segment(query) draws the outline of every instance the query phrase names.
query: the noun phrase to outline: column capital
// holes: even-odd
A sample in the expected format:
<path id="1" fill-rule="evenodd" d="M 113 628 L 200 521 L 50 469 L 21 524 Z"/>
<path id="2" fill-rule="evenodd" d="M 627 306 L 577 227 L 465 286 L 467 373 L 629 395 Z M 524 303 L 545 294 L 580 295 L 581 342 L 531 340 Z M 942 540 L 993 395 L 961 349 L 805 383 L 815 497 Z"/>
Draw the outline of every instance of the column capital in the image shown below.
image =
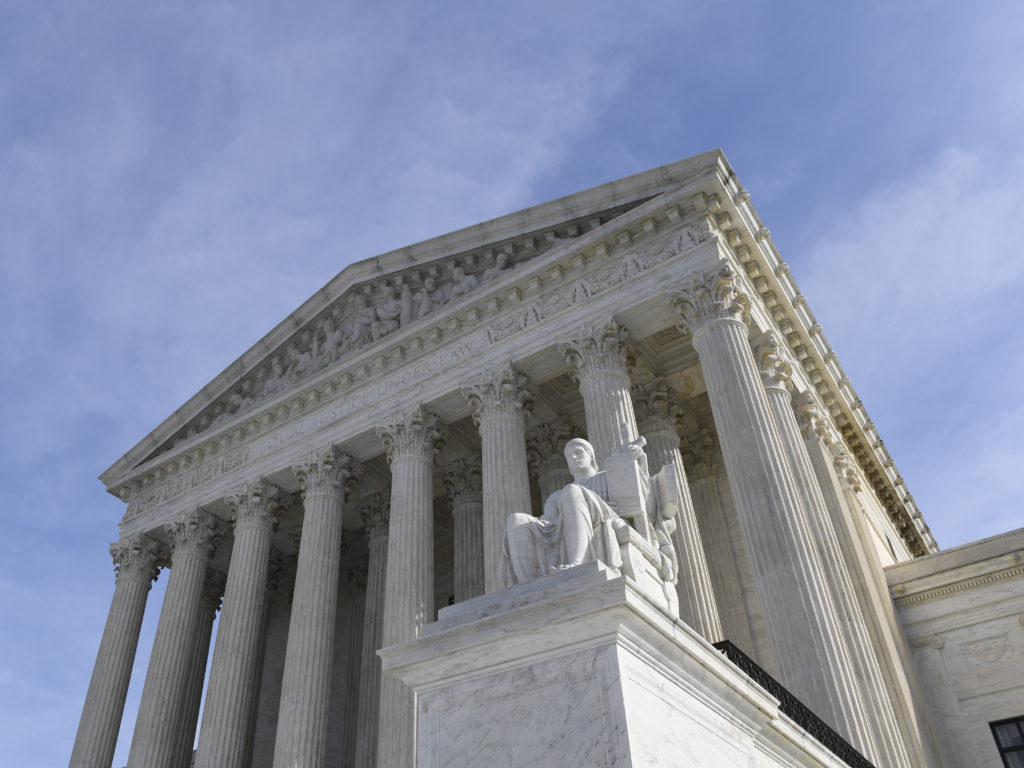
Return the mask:
<path id="1" fill-rule="evenodd" d="M 346 493 L 349 487 L 361 474 L 362 466 L 353 460 L 351 456 L 330 445 L 323 449 L 311 451 L 304 460 L 293 465 L 292 470 L 298 478 L 301 496 L 305 499 L 308 494 L 321 495 L 329 495 L 341 490 Z"/>
<path id="2" fill-rule="evenodd" d="M 634 361 L 634 352 L 628 330 L 610 317 L 604 321 L 591 326 L 584 326 L 578 329 L 574 336 L 558 344 L 558 349 L 572 368 L 572 376 L 578 382 L 596 373 L 611 372 L 620 372 L 627 374 Z"/>
<path id="3" fill-rule="evenodd" d="M 482 503 L 483 497 L 482 463 L 480 456 L 467 456 L 458 458 L 443 468 L 442 478 L 446 492 L 451 500 L 453 509 L 462 504 L 469 503 Z"/>
<path id="4" fill-rule="evenodd" d="M 683 452 L 688 475 L 693 479 L 702 479 L 712 476 L 715 472 L 718 465 L 714 462 L 716 446 L 715 436 L 706 428 L 701 428 L 699 432 L 684 441 Z"/>
<path id="5" fill-rule="evenodd" d="M 142 534 L 111 543 L 110 552 L 114 565 L 116 582 L 126 579 L 142 581 L 149 584 L 158 577 L 159 570 L 165 563 L 165 557 L 157 543 Z"/>
<path id="6" fill-rule="evenodd" d="M 833 465 L 839 478 L 843 485 L 855 492 L 862 490 L 861 477 L 856 468 L 854 460 L 842 444 L 836 442 L 829 446 L 830 451 L 833 457 Z"/>
<path id="7" fill-rule="evenodd" d="M 836 437 L 831 431 L 815 396 L 809 390 L 794 395 L 792 405 L 796 418 L 804 439 L 808 440 L 815 434 L 827 447 L 836 442 Z"/>
<path id="8" fill-rule="evenodd" d="M 215 612 L 220 609 L 226 586 L 227 577 L 225 573 L 212 569 L 208 569 L 204 581 L 202 594 L 200 600 L 200 609 L 208 611 Z"/>
<path id="9" fill-rule="evenodd" d="M 277 486 L 261 478 L 255 481 L 241 484 L 225 498 L 230 510 L 230 517 L 234 522 L 236 527 L 245 526 L 272 529 L 277 523 L 279 513 L 287 507 L 285 493 Z"/>
<path id="10" fill-rule="evenodd" d="M 545 424 L 538 424 L 527 434 L 528 457 L 530 468 L 535 477 L 539 477 L 541 473 L 554 468 L 561 469 L 565 468 L 564 452 L 566 443 L 573 437 L 573 430 L 570 425 L 560 420 Z"/>
<path id="11" fill-rule="evenodd" d="M 676 391 L 660 377 L 644 384 L 637 384 L 632 387 L 632 395 L 640 434 L 647 434 L 655 432 L 670 433 L 678 439 L 678 423 L 682 413 Z"/>
<path id="12" fill-rule="evenodd" d="M 785 390 L 789 395 L 789 386 L 792 380 L 793 369 L 792 365 L 785 357 L 781 343 L 777 333 L 772 330 L 767 332 L 755 346 L 755 356 L 763 382 L 766 388 Z"/>
<path id="13" fill-rule="evenodd" d="M 390 515 L 390 495 L 380 491 L 376 491 L 367 496 L 360 510 L 360 517 L 366 529 L 366 537 L 368 541 L 387 535 Z"/>
<path id="14" fill-rule="evenodd" d="M 421 406 L 417 406 L 414 410 L 397 414 L 389 424 L 377 426 L 376 431 L 384 446 L 389 464 L 398 458 L 415 457 L 430 459 L 441 449 L 448 436 L 443 424 L 437 416 L 427 411 Z"/>
<path id="15" fill-rule="evenodd" d="M 294 564 L 296 557 L 293 555 L 286 555 L 278 549 L 271 547 L 268 561 L 268 571 L 266 588 L 268 592 L 276 592 L 281 585 L 282 579 L 286 573 L 290 565 Z"/>
<path id="16" fill-rule="evenodd" d="M 669 294 L 669 300 L 676 310 L 679 318 L 678 328 L 693 335 L 704 327 L 717 322 L 736 322 L 746 325 L 749 321 L 750 300 L 740 288 L 738 275 L 731 265 L 726 264 L 711 274 L 696 276 L 683 283 L 678 289 Z"/>
<path id="17" fill-rule="evenodd" d="M 510 363 L 485 371 L 473 381 L 465 385 L 460 390 L 473 409 L 473 421 L 478 427 L 483 422 L 496 417 L 515 416 L 527 421 L 533 408 L 534 395 L 530 388 L 527 376 L 515 370 Z"/>
<path id="18" fill-rule="evenodd" d="M 176 522 L 165 524 L 164 530 L 170 540 L 173 554 L 184 553 L 201 555 L 208 558 L 213 555 L 223 535 L 213 516 L 199 507 L 195 507 L 184 518 Z"/>

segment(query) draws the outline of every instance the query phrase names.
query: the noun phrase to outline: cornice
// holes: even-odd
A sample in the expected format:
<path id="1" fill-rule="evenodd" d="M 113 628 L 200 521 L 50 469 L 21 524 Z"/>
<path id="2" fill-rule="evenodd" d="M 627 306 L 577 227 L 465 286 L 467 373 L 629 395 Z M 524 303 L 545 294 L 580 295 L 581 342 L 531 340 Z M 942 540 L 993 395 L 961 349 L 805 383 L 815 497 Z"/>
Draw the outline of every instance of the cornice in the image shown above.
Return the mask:
<path id="1" fill-rule="evenodd" d="M 889 590 L 898 609 L 1000 582 L 1024 577 L 1024 564 L 1018 555 L 1017 560 L 1010 560 L 1008 568 L 1006 563 L 995 563 L 992 570 L 971 577 L 955 576 L 925 581 L 934 585 L 928 587 L 910 582 L 893 585 Z M 941 583 L 935 584 L 935 580 Z"/>

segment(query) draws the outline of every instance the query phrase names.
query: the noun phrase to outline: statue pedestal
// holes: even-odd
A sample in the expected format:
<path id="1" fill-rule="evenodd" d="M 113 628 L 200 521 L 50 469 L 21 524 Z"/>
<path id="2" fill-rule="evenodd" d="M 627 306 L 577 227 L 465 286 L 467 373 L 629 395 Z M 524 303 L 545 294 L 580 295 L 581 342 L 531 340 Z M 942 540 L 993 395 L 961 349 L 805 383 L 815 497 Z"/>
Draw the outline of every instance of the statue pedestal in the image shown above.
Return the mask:
<path id="1" fill-rule="evenodd" d="M 442 609 L 437 622 L 424 626 L 417 640 L 380 650 L 385 674 L 395 674 L 415 691 L 417 704 L 416 752 L 418 768 L 490 768 L 678 766 L 844 766 L 779 710 L 777 702 L 687 626 L 675 619 L 638 590 L 635 584 L 595 561 L 530 582 Z"/>

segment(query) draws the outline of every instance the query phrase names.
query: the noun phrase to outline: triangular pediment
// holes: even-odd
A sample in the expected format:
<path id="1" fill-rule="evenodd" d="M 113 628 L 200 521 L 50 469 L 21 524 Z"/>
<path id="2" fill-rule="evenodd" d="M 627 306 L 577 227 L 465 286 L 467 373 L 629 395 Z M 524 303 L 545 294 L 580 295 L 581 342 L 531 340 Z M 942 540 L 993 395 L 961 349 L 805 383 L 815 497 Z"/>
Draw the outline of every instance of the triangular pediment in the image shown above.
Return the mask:
<path id="1" fill-rule="evenodd" d="M 419 324 L 428 327 L 430 316 L 502 284 L 506 277 L 528 268 L 531 262 L 570 248 L 576 238 L 625 218 L 648 201 L 693 180 L 728 168 L 719 149 L 508 215 L 350 265 L 174 413 L 100 477 L 110 488 L 120 477 L 157 458 L 244 421 L 244 416 L 299 397 L 307 381 L 376 345 L 386 344 L 387 337 Z"/>

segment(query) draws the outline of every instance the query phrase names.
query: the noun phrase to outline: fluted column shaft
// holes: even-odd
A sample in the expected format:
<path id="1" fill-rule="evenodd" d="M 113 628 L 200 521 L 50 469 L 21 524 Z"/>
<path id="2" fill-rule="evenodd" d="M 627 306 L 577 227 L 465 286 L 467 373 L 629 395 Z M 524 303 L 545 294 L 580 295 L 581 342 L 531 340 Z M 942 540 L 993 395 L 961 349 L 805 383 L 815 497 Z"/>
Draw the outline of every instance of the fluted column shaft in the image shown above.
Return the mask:
<path id="1" fill-rule="evenodd" d="M 416 638 L 419 628 L 434 618 L 433 505 L 433 457 L 443 437 L 437 417 L 419 408 L 409 414 L 402 414 L 391 424 L 377 428 L 391 464 L 392 482 L 384 608 L 380 644 L 385 647 Z M 378 766 L 412 766 L 414 759 L 415 698 L 411 690 L 392 674 L 382 674 L 378 733 L 387 737 L 378 739 Z"/>
<path id="2" fill-rule="evenodd" d="M 112 763 L 148 594 L 157 572 L 157 555 L 155 547 L 148 541 L 138 538 L 113 544 L 110 548 L 116 571 L 115 589 L 96 659 L 70 761 L 70 768 L 108 768 Z"/>
<path id="3" fill-rule="evenodd" d="M 882 765 L 909 766 L 908 758 L 881 675 L 876 656 L 866 634 L 865 621 L 856 603 L 853 584 L 839 548 L 832 522 L 828 516 L 824 499 L 811 465 L 792 406 L 792 398 L 787 386 L 792 366 L 781 357 L 781 344 L 772 332 L 757 351 L 769 404 L 796 479 L 814 549 L 820 557 L 825 585 L 835 610 L 840 630 L 836 638 L 843 648 L 853 670 L 854 689 L 867 716 L 866 730 L 863 734 L 867 757 Z"/>
<path id="4" fill-rule="evenodd" d="M 517 513 L 531 514 L 531 506 L 525 433 L 525 424 L 529 416 L 532 399 L 526 385 L 526 377 L 508 366 L 487 373 L 478 381 L 462 389 L 474 410 L 474 419 L 480 431 L 482 446 L 484 591 L 488 593 L 504 588 L 499 572 L 502 544 L 509 515 Z"/>
<path id="5" fill-rule="evenodd" d="M 359 686 L 359 702 L 357 714 L 355 768 L 373 768 L 376 764 L 377 734 L 380 694 L 381 662 L 376 652 L 381 648 L 381 631 L 387 562 L 389 498 L 378 493 L 376 498 L 363 510 L 363 521 L 367 528 L 368 564 Z"/>
<path id="6" fill-rule="evenodd" d="M 753 569 L 767 629 L 781 681 L 818 714 L 858 746 L 864 743 L 864 717 L 851 693 L 855 683 L 848 663 L 836 644 L 836 617 L 820 583 L 820 564 L 808 548 L 808 537 L 798 490 L 748 342 L 746 297 L 737 290 L 735 274 L 727 267 L 717 275 L 690 285 L 670 297 L 681 316 L 683 327 L 691 332 L 702 369 L 736 508 Z"/>
<path id="7" fill-rule="evenodd" d="M 196 761 L 197 768 L 244 768 L 250 755 L 255 725 L 255 701 L 261 669 L 259 665 L 267 595 L 266 589 L 272 534 L 279 491 L 268 483 L 258 482 L 245 486 L 227 499 L 234 519 L 234 539 L 222 611 L 214 653 Z"/>
<path id="8" fill-rule="evenodd" d="M 179 741 L 175 758 L 176 768 L 189 768 L 192 764 L 193 750 L 200 711 L 213 626 L 221 601 L 224 585 L 223 574 L 208 570 L 202 597 L 197 608 L 199 619 L 197 623 L 192 661 L 182 713 Z"/>
<path id="9" fill-rule="evenodd" d="M 855 737 L 855 743 L 872 762 L 879 762 L 882 756 L 879 739 L 884 731 L 884 715 L 872 706 L 871 697 L 865 696 L 864 659 L 860 658 L 851 634 L 858 631 L 853 618 L 844 612 L 845 600 L 838 592 L 840 574 L 834 570 L 837 564 L 829 557 L 827 536 L 821 525 L 831 525 L 821 519 L 821 493 L 813 493 L 816 489 L 807 485 L 808 477 L 801 473 L 800 457 L 795 450 L 798 446 L 788 426 L 796 427 L 790 404 L 790 394 L 784 386 L 769 386 L 766 392 L 780 435 L 784 449 L 792 467 L 807 524 L 805 528 L 809 537 L 808 548 L 812 548 L 820 560 L 818 589 L 822 592 L 821 601 L 828 604 L 835 616 L 835 627 L 829 631 L 836 646 L 836 655 L 841 654 L 846 662 L 850 684 L 847 694 L 851 706 L 863 712 L 863 720 Z M 891 765 L 905 765 L 902 761 Z M 805 451 L 803 464 L 807 464 Z M 841 563 L 838 568 L 845 570 Z"/>
<path id="10" fill-rule="evenodd" d="M 293 467 L 304 498 L 304 515 L 286 652 L 274 756 L 274 768 L 322 768 L 326 753 L 342 530 L 342 512 L 346 482 L 357 474 L 358 468 L 347 455 L 330 447 L 310 454 L 306 461 Z"/>
<path id="11" fill-rule="evenodd" d="M 459 602 L 484 594 L 484 533 L 482 471 L 481 461 L 465 456 L 445 468 L 444 482 L 451 504 L 454 524 L 453 537 L 454 601 Z"/>
<path id="12" fill-rule="evenodd" d="M 576 337 L 560 345 L 560 350 L 571 366 L 583 397 L 587 427 L 587 438 L 594 448 L 599 466 L 603 466 L 612 451 L 637 437 L 637 425 L 631 397 L 628 371 L 632 356 L 627 330 L 612 320 L 597 326 L 581 330 Z M 623 424 L 628 435 L 624 440 Z"/>
<path id="13" fill-rule="evenodd" d="M 916 726 L 917 717 L 897 644 L 898 632 L 894 634 L 885 617 L 886 609 L 891 610 L 887 591 L 879 592 L 879 588 L 885 588 L 884 579 L 878 583 L 871 577 L 876 573 L 881 577 L 881 569 L 871 562 L 864 549 L 864 532 L 858 528 L 859 509 L 850 506 L 846 496 L 854 494 L 855 475 L 838 440 L 829 435 L 812 395 L 805 393 L 794 398 L 794 406 L 799 414 L 798 423 L 810 471 L 823 504 L 823 512 L 827 515 L 836 555 L 844 563 L 843 574 L 849 580 L 845 588 L 848 600 L 855 604 L 846 611 L 858 618 L 857 641 L 877 663 L 877 670 L 868 670 L 865 679 L 870 679 L 874 695 L 880 698 L 882 710 L 891 706 L 894 730 L 903 746 L 909 764 L 919 768 L 924 765 L 923 749 Z M 826 440 L 835 448 L 839 456 L 834 458 Z"/>
<path id="14" fill-rule="evenodd" d="M 180 750 L 180 737 L 200 620 L 199 603 L 202 596 L 208 558 L 211 553 L 212 521 L 205 513 L 195 510 L 179 523 L 166 526 L 173 545 L 170 574 L 151 654 L 128 761 L 129 768 L 176 768 Z"/>
<path id="15" fill-rule="evenodd" d="M 675 518 L 676 526 L 672 539 L 678 555 L 679 576 L 677 584 L 680 618 L 695 629 L 708 640 L 714 642 L 724 638 L 712 586 L 711 579 L 692 499 L 679 447 L 680 439 L 669 423 L 648 420 L 642 427 L 642 433 L 646 439 L 649 462 L 656 467 L 672 467 L 680 492 L 680 508 Z"/>

